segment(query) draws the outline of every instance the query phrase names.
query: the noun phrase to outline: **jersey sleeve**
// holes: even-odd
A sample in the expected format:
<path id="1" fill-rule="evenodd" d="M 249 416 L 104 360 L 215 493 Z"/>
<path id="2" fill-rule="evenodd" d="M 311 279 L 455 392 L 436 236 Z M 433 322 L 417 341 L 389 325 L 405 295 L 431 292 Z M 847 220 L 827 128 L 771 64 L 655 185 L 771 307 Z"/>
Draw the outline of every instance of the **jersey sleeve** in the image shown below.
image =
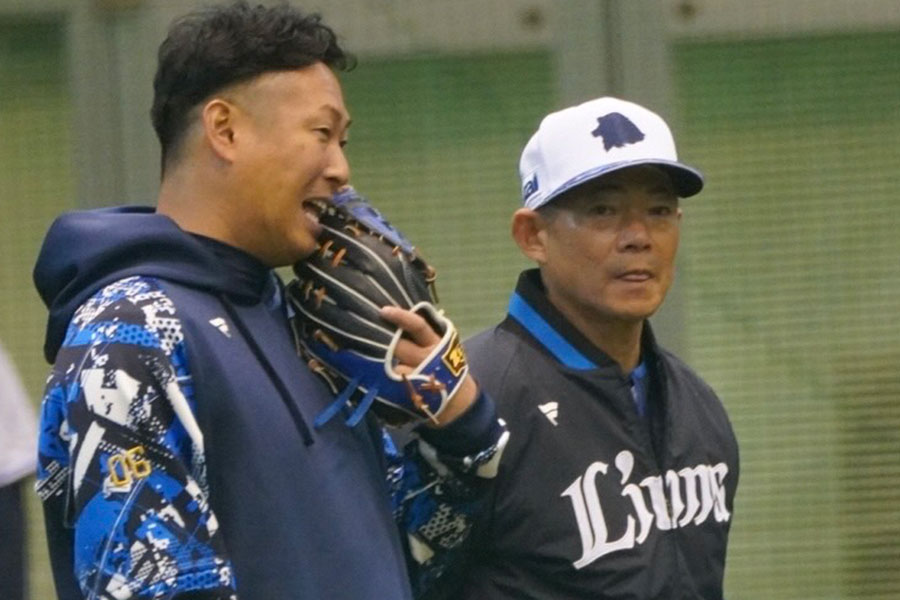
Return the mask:
<path id="1" fill-rule="evenodd" d="M 483 393 L 467 412 L 447 427 L 439 429 L 419 428 L 399 452 L 394 438 L 384 431 L 385 452 L 388 460 L 388 478 L 395 518 L 404 536 L 408 564 L 414 595 L 421 598 L 430 590 L 437 579 L 449 572 L 460 562 L 475 520 L 486 505 L 490 481 L 496 476 L 498 464 L 509 437 L 505 423 L 497 418 L 493 402 Z"/>
<path id="2" fill-rule="evenodd" d="M 110 599 L 201 598 L 212 600 L 236 598 L 233 571 L 215 517 L 208 504 L 202 435 L 194 418 L 194 398 L 181 324 L 171 301 L 153 279 L 131 277 L 107 286 L 79 308 L 72 320 L 46 386 L 42 404 L 36 489 L 43 503 L 54 576 L 60 597 Z"/>

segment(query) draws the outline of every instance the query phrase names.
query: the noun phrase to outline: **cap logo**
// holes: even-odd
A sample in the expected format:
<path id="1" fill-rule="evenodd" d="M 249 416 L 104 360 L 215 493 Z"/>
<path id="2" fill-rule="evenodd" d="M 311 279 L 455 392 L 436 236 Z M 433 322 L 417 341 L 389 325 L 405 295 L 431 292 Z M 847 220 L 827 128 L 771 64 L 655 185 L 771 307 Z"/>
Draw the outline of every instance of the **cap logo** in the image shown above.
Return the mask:
<path id="1" fill-rule="evenodd" d="M 602 137 L 605 150 L 609 150 L 615 147 L 621 147 L 639 142 L 644 140 L 645 136 L 632 121 L 620 113 L 613 112 L 597 118 L 598 126 L 590 133 L 595 137 Z"/>
<path id="2" fill-rule="evenodd" d="M 527 201 L 530 196 L 537 192 L 539 188 L 537 174 L 535 174 L 531 179 L 526 182 L 523 188 L 523 200 Z"/>

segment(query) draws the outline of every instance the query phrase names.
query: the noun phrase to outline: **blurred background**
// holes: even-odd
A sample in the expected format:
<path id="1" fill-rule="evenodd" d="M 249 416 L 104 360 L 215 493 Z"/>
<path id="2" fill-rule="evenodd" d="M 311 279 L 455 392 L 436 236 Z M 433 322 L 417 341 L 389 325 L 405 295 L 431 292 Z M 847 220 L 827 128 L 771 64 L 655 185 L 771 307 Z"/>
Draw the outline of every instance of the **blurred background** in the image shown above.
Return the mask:
<path id="1" fill-rule="evenodd" d="M 527 265 L 509 239 L 508 223 L 520 197 L 516 168 L 521 149 L 545 112 L 601 95 L 618 95 L 641 102 L 666 116 L 675 131 L 681 158 L 707 174 L 705 192 L 686 202 L 677 286 L 654 323 L 665 345 L 685 358 L 718 391 L 730 413 L 742 450 L 742 467 L 726 575 L 727 599 L 900 599 L 900 112 L 900 2 L 888 0 L 310 0 L 300 5 L 321 12 L 360 60 L 357 69 L 341 77 L 354 123 L 348 148 L 354 181 L 436 266 L 442 303 L 466 336 L 500 319 L 519 270 Z M 154 204 L 158 175 L 158 150 L 148 119 L 156 49 L 171 20 L 200 2 L 157 0 L 0 0 L 0 338 L 15 362 L 37 408 L 47 367 L 41 354 L 46 313 L 31 284 L 31 269 L 46 226 L 61 211 L 121 203 Z M 53 598 L 37 498 L 29 494 L 32 599 Z"/>

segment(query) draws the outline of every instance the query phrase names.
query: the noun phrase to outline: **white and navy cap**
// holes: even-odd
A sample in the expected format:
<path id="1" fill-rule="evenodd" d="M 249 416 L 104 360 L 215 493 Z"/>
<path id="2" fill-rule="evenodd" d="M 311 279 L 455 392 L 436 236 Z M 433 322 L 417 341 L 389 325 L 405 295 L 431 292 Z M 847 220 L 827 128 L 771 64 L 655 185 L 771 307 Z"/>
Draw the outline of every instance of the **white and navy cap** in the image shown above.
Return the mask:
<path id="1" fill-rule="evenodd" d="M 519 166 L 524 207 L 534 209 L 540 207 L 564 192 L 590 180 L 623 168 L 639 165 L 655 165 L 666 171 L 672 179 L 677 194 L 682 198 L 697 194 L 703 187 L 703 176 L 698 170 L 678 162 L 674 140 L 668 125 L 659 115 L 634 103 L 611 97 L 602 97 L 547 115 L 523 150 Z"/>

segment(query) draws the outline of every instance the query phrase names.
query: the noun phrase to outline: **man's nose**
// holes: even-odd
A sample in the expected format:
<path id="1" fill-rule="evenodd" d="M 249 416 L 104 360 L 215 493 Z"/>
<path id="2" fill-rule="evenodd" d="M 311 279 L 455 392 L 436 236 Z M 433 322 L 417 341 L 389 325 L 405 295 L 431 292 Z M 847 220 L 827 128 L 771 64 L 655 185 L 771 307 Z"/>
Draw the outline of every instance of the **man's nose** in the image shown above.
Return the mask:
<path id="1" fill-rule="evenodd" d="M 619 248 L 623 251 L 640 251 L 648 249 L 651 245 L 651 241 L 647 216 L 636 211 L 627 211 L 622 215 L 622 220 L 619 237 Z"/>
<path id="2" fill-rule="evenodd" d="M 335 148 L 330 152 L 328 165 L 325 171 L 325 176 L 329 181 L 334 189 L 336 190 L 344 186 L 348 183 L 350 175 L 349 163 L 344 152 L 343 147 L 339 146 L 335 146 Z"/>

